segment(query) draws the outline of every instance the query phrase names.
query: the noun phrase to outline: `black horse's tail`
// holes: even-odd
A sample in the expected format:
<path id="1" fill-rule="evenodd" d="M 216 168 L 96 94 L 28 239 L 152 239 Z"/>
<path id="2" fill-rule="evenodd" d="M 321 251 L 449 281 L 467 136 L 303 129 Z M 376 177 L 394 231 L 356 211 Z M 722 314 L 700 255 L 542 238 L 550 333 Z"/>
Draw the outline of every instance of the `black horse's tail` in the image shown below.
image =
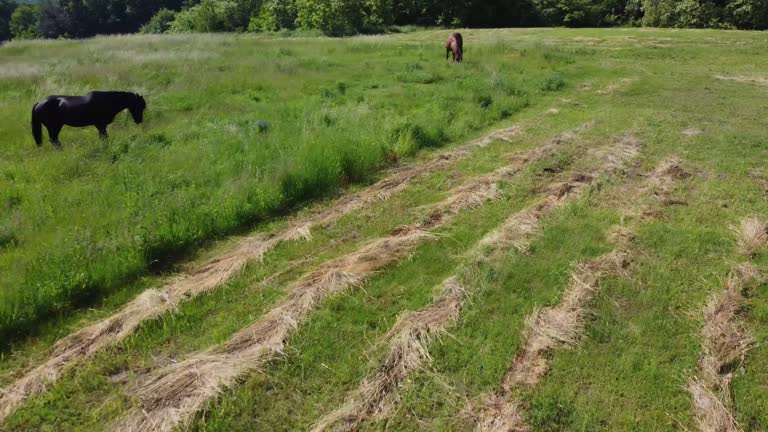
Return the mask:
<path id="1" fill-rule="evenodd" d="M 33 136 L 37 145 L 40 146 L 43 144 L 42 125 L 41 121 L 37 112 L 37 103 L 32 110 L 32 115 L 31 119 L 32 131 Z"/>

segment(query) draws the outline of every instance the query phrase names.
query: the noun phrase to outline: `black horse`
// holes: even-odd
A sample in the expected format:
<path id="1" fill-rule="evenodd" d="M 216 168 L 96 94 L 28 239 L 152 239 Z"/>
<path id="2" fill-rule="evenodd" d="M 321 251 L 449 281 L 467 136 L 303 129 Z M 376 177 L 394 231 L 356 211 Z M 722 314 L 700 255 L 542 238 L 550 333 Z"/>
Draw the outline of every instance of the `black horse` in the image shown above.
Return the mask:
<path id="1" fill-rule="evenodd" d="M 89 93 L 84 96 L 50 96 L 34 105 L 32 112 L 32 132 L 37 145 L 41 146 L 43 142 L 42 125 L 46 126 L 52 144 L 57 147 L 61 146 L 58 137 L 63 125 L 78 127 L 95 126 L 104 140 L 107 136 L 107 126 L 113 122 L 117 114 L 126 109 L 130 112 L 136 124 L 143 122 L 143 113 L 146 108 L 146 103 L 143 97 L 135 93 L 111 91 L 99 91 Z"/>

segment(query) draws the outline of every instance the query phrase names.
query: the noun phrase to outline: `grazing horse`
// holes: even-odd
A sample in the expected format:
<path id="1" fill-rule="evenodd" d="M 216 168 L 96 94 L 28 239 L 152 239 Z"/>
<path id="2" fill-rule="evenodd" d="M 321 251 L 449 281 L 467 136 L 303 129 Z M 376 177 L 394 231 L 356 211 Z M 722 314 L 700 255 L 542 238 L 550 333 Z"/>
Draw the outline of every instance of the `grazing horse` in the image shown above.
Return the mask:
<path id="1" fill-rule="evenodd" d="M 450 35 L 445 44 L 446 50 L 446 62 L 452 53 L 454 62 L 463 62 L 463 39 L 461 33 L 455 32 Z"/>
<path id="2" fill-rule="evenodd" d="M 42 125 L 46 126 L 51 143 L 56 147 L 61 147 L 58 137 L 63 125 L 78 127 L 95 126 L 103 140 L 107 137 L 107 126 L 113 122 L 117 114 L 126 109 L 130 112 L 136 124 L 142 123 L 146 103 L 144 98 L 136 93 L 109 91 L 98 91 L 89 93 L 84 96 L 49 96 L 36 104 L 32 111 L 32 132 L 37 145 L 41 146 L 43 142 Z"/>

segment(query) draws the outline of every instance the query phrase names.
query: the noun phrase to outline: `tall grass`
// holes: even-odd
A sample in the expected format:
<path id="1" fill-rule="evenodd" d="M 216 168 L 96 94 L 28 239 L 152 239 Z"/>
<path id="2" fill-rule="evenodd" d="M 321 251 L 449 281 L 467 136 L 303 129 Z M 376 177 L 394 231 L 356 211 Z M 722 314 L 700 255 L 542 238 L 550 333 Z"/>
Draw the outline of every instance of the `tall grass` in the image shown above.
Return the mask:
<path id="1" fill-rule="evenodd" d="M 266 39 L 229 35 L 142 36 L 97 38 L 88 41 L 10 43 L 0 48 L 0 128 L 3 132 L 0 165 L 0 340 L 9 341 L 50 316 L 91 302 L 146 272 L 163 270 L 191 248 L 287 211 L 310 200 L 334 194 L 344 185 L 370 181 L 379 169 L 423 150 L 463 138 L 513 115 L 541 95 L 568 85 L 567 52 L 548 53 L 546 48 L 524 56 L 505 46 L 479 44 L 462 65 L 443 64 L 440 33 L 433 42 L 404 42 L 391 38 L 371 37 L 347 39 Z M 111 140 L 101 143 L 95 130 L 64 128 L 64 151 L 35 147 L 29 132 L 29 111 L 35 101 L 49 94 L 82 94 L 95 89 L 131 90 L 145 94 L 149 105 L 145 124 L 136 127 L 125 113 L 110 127 Z"/>

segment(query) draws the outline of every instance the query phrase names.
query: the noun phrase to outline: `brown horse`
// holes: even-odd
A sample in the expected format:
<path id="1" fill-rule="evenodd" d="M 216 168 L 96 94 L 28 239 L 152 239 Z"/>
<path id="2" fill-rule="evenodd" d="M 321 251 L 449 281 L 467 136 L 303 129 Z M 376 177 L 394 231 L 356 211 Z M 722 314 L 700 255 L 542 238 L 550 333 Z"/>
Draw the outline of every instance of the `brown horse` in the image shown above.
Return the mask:
<path id="1" fill-rule="evenodd" d="M 461 33 L 455 32 L 450 35 L 445 44 L 446 50 L 446 62 L 452 53 L 454 62 L 463 62 L 463 39 Z"/>

